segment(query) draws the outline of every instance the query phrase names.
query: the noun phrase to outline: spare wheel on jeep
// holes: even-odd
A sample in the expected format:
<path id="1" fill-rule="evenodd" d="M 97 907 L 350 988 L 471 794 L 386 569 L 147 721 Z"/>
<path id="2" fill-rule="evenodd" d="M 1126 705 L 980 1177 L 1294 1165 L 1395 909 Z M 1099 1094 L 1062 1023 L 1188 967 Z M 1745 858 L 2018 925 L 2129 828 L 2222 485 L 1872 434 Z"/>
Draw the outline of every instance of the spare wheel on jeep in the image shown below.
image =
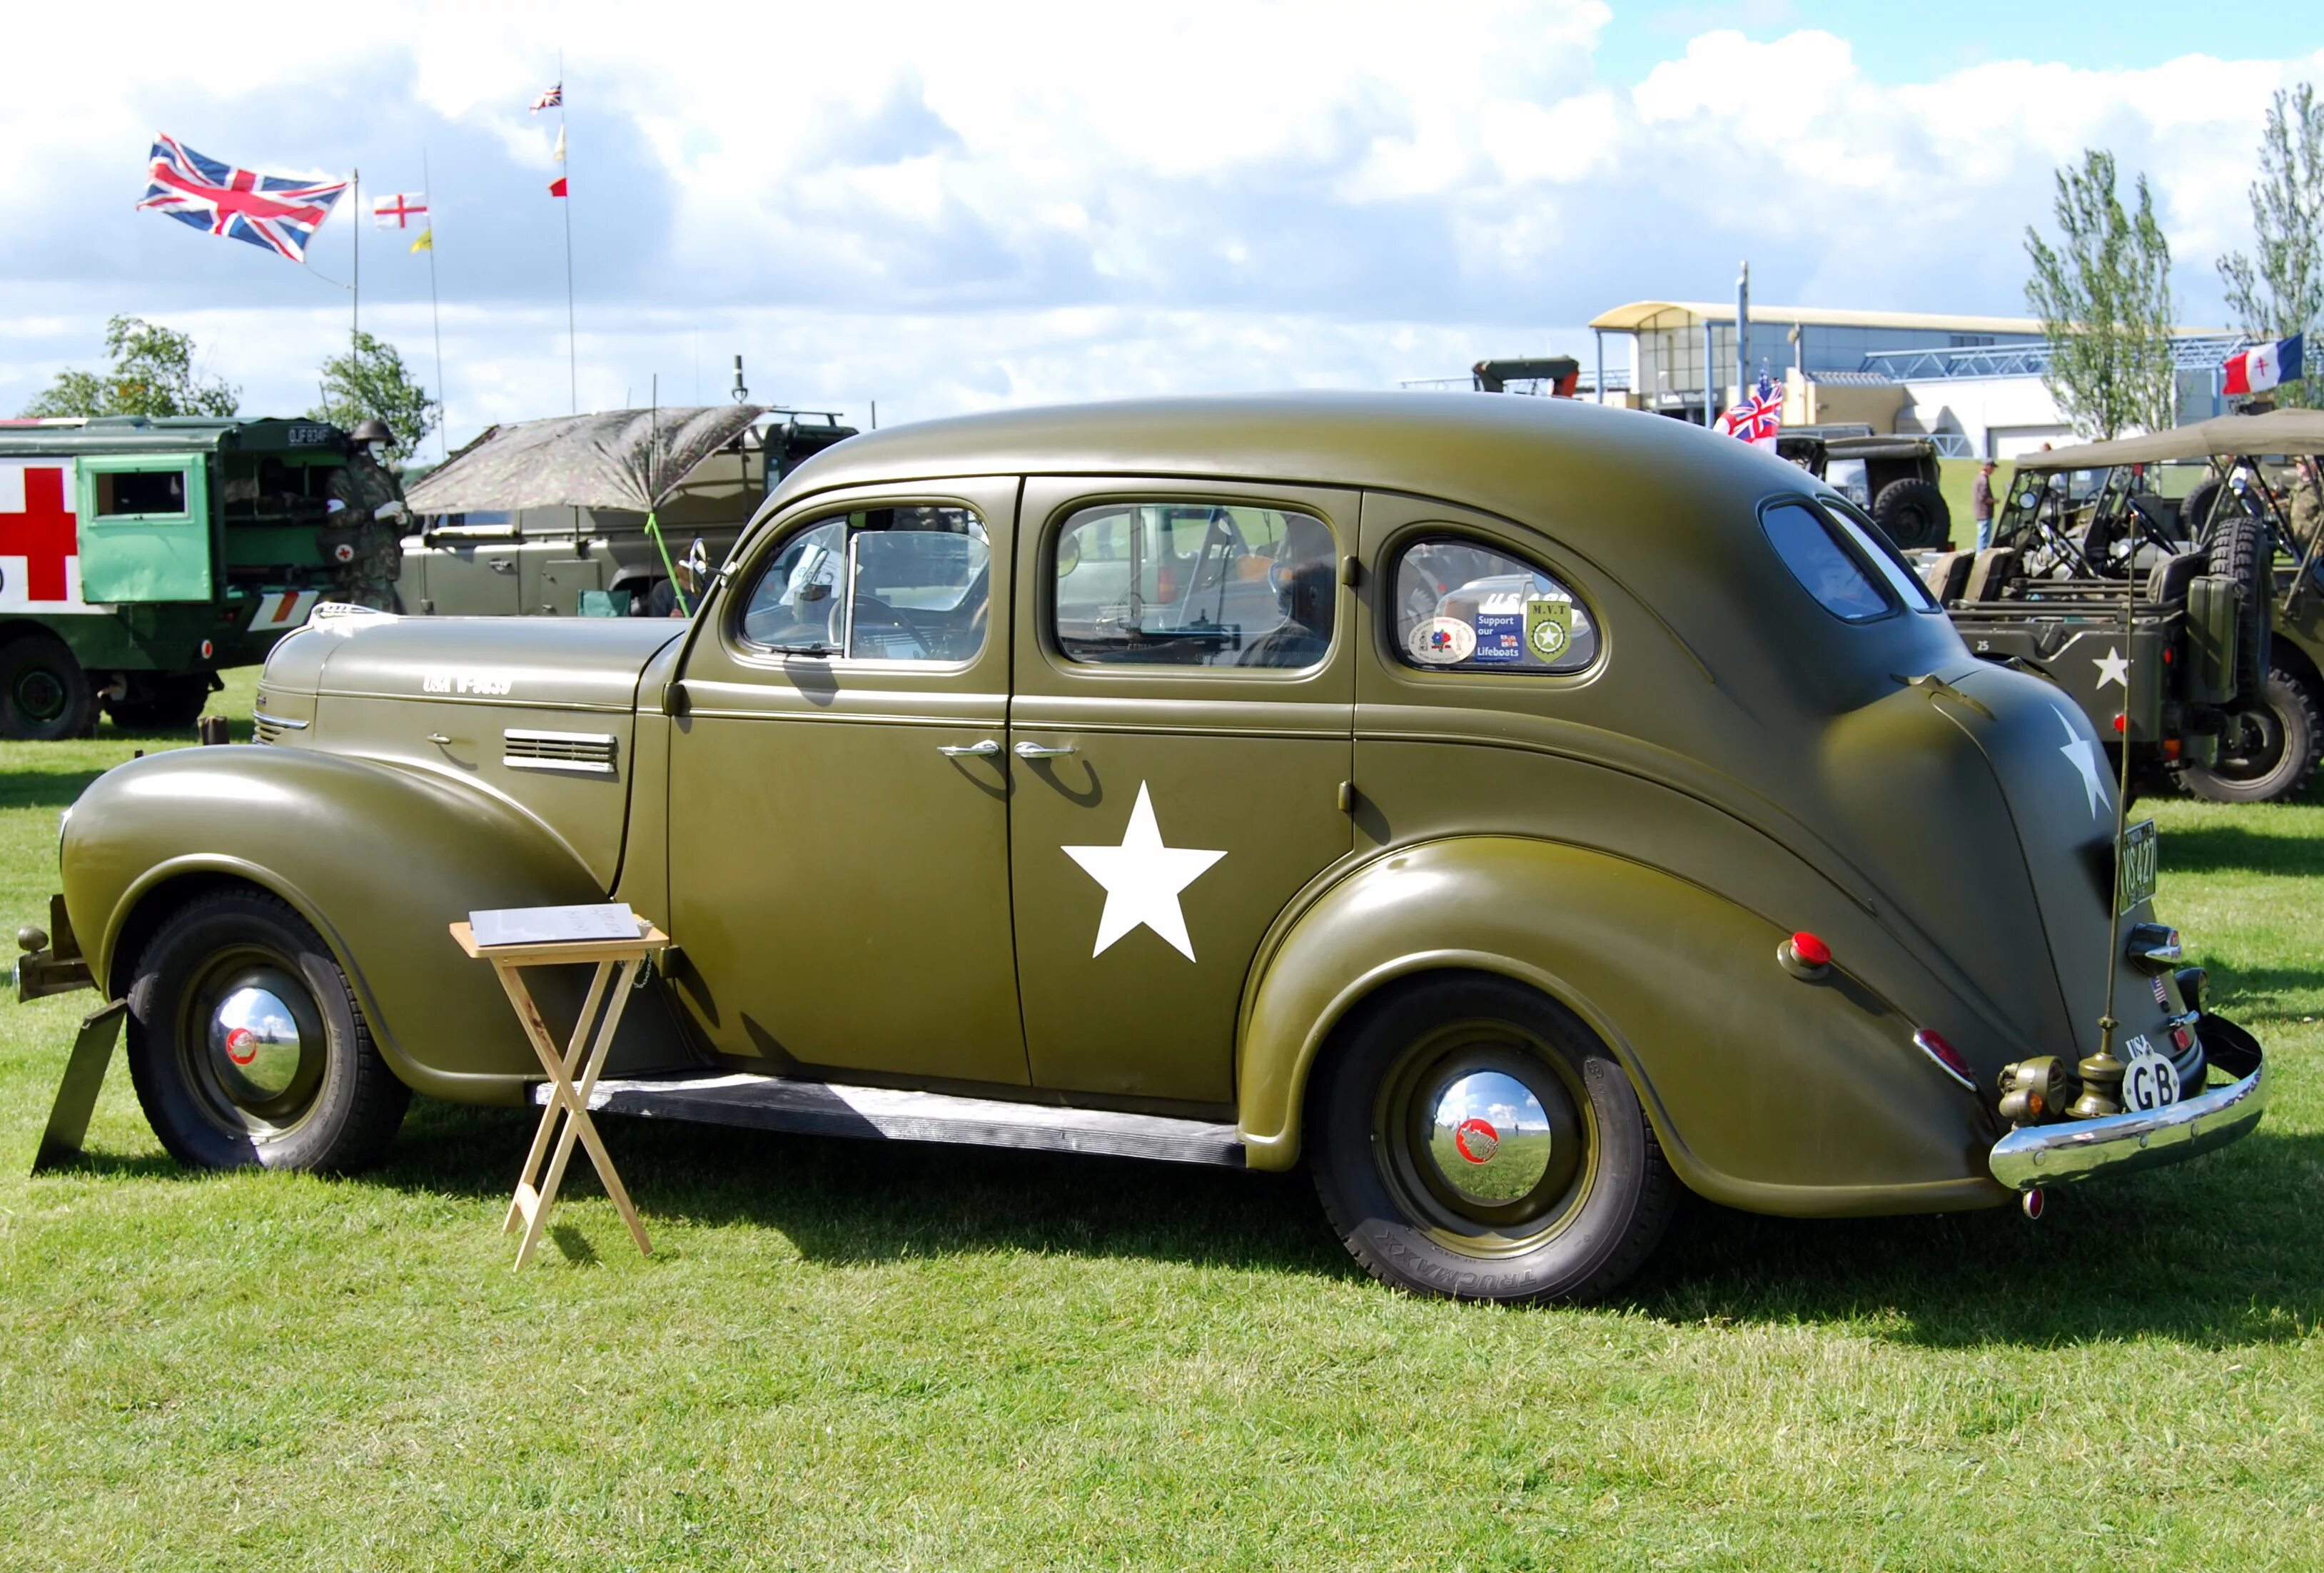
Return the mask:
<path id="1" fill-rule="evenodd" d="M 1950 543 L 1950 511 L 1938 486 L 1928 481 L 1909 478 L 1895 481 L 1882 489 L 1872 504 L 1872 516 L 1895 545 L 1901 548 L 1942 547 Z"/>

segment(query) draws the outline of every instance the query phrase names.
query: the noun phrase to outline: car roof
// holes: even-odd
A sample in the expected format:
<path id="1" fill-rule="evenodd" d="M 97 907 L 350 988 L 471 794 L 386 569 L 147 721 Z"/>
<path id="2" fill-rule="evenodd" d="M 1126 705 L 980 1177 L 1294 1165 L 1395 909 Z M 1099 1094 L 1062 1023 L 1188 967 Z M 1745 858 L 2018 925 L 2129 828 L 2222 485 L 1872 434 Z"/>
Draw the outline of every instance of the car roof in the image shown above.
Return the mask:
<path id="1" fill-rule="evenodd" d="M 1627 557 L 1688 551 L 1712 528 L 1703 505 L 1726 512 L 1775 491 L 1814 486 L 1797 468 L 1744 444 L 1665 417 L 1567 400 L 1474 392 L 1306 392 L 1126 400 L 1006 410 L 884 428 L 851 438 L 800 465 L 770 499 L 770 509 L 831 488 L 990 474 L 1142 475 L 1388 490 L 1438 498 L 1548 529 L 1589 553 Z"/>

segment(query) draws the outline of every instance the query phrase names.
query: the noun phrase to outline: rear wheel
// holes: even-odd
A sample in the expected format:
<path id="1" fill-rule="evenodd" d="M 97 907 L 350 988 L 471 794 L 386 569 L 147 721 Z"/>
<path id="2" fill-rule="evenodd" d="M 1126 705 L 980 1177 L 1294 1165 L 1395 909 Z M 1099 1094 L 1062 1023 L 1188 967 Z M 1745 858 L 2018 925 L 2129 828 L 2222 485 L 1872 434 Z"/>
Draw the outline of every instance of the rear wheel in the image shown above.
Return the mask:
<path id="1" fill-rule="evenodd" d="M 1895 546 L 1906 549 L 1945 547 L 1950 541 L 1950 511 L 1937 484 L 1910 478 L 1894 482 L 1882 489 L 1870 510 L 1873 518 Z"/>
<path id="2" fill-rule="evenodd" d="M 2318 696 L 2298 677 L 2278 667 L 2268 672 L 2260 704 L 2229 717 L 2214 766 L 2186 765 L 2180 770 L 2180 783 L 2196 796 L 2220 802 L 2269 802 L 2287 800 L 2301 792 L 2324 753 L 2324 715 L 2320 715 Z"/>
<path id="3" fill-rule="evenodd" d="M 156 675 L 144 693 L 134 698 L 109 702 L 105 709 L 116 727 L 132 731 L 174 730 L 190 725 L 199 717 L 213 690 L 208 675 L 199 672 Z"/>
<path id="4" fill-rule="evenodd" d="M 1506 980 L 1462 974 L 1406 985 L 1372 1005 L 1319 1073 L 1309 1106 L 1309 1159 L 1324 1209 L 1352 1256 L 1382 1282 L 1422 1294 L 1497 1301 L 1595 1299 L 1613 1290 L 1646 1259 L 1669 1220 L 1678 1189 L 1624 1070 L 1580 1019 L 1538 993 Z"/>
<path id="5" fill-rule="evenodd" d="M 86 673 L 62 642 L 43 633 L 24 634 L 0 647 L 0 736 L 17 741 L 51 741 L 85 736 L 93 727 L 96 712 L 95 692 Z"/>
<path id="6" fill-rule="evenodd" d="M 403 1117 L 410 1096 L 379 1056 L 346 976 L 315 931 L 285 903 L 255 890 L 237 889 L 196 898 L 165 920 L 138 957 L 129 995 L 128 1057 L 138 1098 L 157 1136 L 180 1162 L 206 1168 L 259 1166 L 345 1173 L 379 1162 Z"/>

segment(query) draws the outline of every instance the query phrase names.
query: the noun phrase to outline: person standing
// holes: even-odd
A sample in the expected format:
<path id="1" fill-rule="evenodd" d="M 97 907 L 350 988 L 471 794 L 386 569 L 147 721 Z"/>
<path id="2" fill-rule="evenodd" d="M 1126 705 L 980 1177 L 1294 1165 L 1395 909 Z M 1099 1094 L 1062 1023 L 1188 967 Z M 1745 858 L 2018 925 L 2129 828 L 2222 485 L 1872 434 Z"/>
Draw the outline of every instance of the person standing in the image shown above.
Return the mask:
<path id="1" fill-rule="evenodd" d="M 1981 552 L 1988 548 L 1992 542 L 1994 502 L 1991 480 L 1997 464 L 1989 458 L 1983 461 L 1972 487 L 1971 510 L 1976 529 L 1976 549 Z"/>

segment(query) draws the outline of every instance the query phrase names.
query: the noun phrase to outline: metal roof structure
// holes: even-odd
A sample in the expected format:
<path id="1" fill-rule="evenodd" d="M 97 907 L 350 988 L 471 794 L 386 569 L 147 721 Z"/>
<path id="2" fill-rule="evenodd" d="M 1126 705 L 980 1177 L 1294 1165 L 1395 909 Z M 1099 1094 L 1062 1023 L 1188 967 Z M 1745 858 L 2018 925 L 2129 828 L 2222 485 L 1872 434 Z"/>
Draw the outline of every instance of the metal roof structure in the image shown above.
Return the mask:
<path id="1" fill-rule="evenodd" d="M 1868 352 L 1862 371 L 1886 382 L 1932 381 L 1993 377 L 2040 376 L 2047 371 L 2052 345 L 2046 342 L 2038 343 Z M 2176 369 L 2209 371 L 2250 345 L 2243 335 L 2219 332 L 2191 332 L 2176 336 L 2170 341 Z"/>
<path id="2" fill-rule="evenodd" d="M 1958 333 L 2039 335 L 2042 324 L 2032 318 L 1981 316 L 1871 311 L 1754 303 L 1749 309 L 1752 322 Z M 1617 307 L 1592 319 L 1587 326 L 1601 331 L 1633 332 L 1695 327 L 1709 324 L 1734 324 L 1737 304 L 1731 299 L 1722 302 L 1641 300 Z"/>

